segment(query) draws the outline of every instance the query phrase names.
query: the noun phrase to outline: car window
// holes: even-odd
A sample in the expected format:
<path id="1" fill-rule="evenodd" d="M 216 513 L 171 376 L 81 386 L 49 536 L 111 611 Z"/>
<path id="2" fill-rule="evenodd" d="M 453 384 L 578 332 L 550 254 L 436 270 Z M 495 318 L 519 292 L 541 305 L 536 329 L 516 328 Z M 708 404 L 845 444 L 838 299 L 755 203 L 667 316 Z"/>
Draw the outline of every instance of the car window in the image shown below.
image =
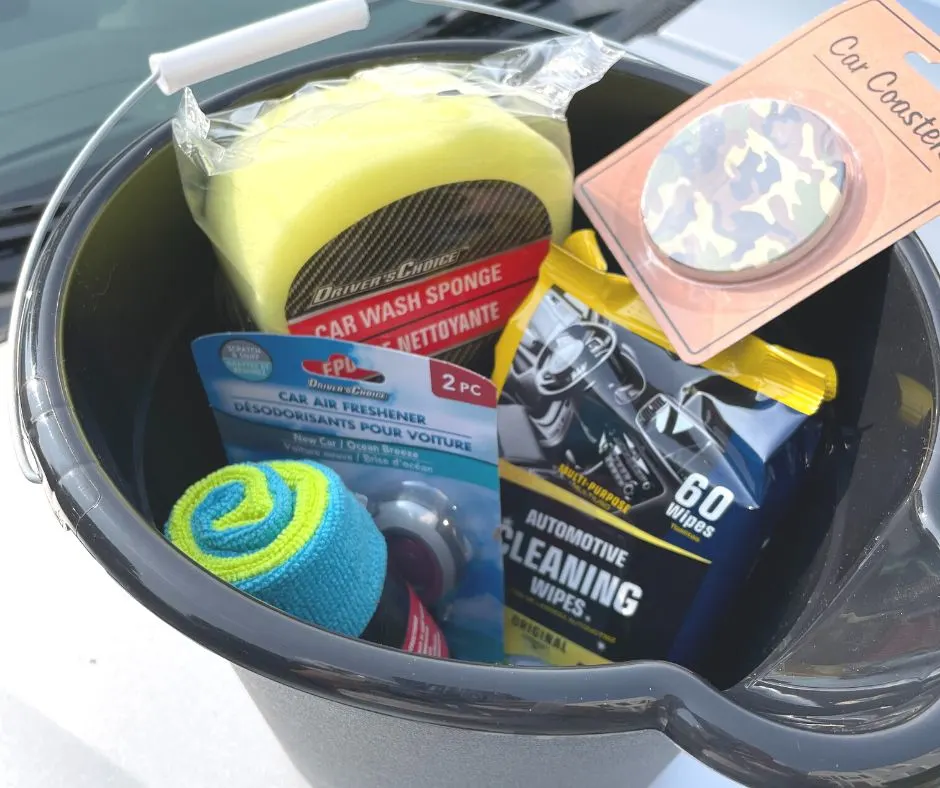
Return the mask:
<path id="1" fill-rule="evenodd" d="M 48 195 L 66 166 L 97 125 L 149 73 L 146 56 L 307 4 L 305 0 L 63 0 L 0 0 L 0 205 L 39 200 Z M 266 73 L 324 56 L 401 38 L 441 13 L 442 9 L 398 0 L 386 0 L 372 7 L 373 20 L 368 29 L 345 35 L 205 83 L 195 91 L 203 98 Z M 101 163 L 148 128 L 168 118 L 178 107 L 179 96 L 165 97 L 154 89 L 116 130 L 92 163 Z"/>

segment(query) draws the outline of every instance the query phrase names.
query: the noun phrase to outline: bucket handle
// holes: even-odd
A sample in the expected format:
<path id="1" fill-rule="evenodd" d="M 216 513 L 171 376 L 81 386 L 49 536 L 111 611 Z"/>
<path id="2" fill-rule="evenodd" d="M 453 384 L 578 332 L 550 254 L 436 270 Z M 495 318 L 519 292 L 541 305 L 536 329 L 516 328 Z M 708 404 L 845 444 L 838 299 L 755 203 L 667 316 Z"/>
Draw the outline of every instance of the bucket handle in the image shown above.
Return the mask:
<path id="1" fill-rule="evenodd" d="M 26 251 L 12 302 L 9 335 L 12 344 L 13 384 L 11 415 L 14 450 L 21 472 L 31 483 L 42 484 L 44 475 L 26 428 L 21 398 L 24 388 L 35 382 L 35 377 L 19 383 L 23 352 L 22 332 L 25 309 L 37 296 L 31 288 L 37 263 L 47 234 L 68 191 L 98 146 L 127 112 L 154 86 L 168 96 L 186 87 L 341 34 L 366 28 L 370 20 L 369 0 L 321 0 L 316 3 L 207 38 L 165 53 L 155 53 L 149 57 L 150 76 L 134 89 L 94 132 L 67 169 L 44 209 Z M 496 17 L 564 35 L 583 35 L 585 31 L 573 26 L 506 8 L 500 8 L 469 0 L 410 0 L 418 4 L 434 5 Z M 660 25 L 691 4 L 693 0 L 639 0 L 640 7 L 661 7 L 667 18 L 660 18 Z M 654 62 L 629 51 L 624 44 L 602 37 L 603 43 L 621 54 L 622 58 L 643 62 Z M 647 14 L 639 17 L 635 32 L 626 31 L 624 41 L 643 31 Z M 673 71 L 658 64 L 662 70 Z"/>

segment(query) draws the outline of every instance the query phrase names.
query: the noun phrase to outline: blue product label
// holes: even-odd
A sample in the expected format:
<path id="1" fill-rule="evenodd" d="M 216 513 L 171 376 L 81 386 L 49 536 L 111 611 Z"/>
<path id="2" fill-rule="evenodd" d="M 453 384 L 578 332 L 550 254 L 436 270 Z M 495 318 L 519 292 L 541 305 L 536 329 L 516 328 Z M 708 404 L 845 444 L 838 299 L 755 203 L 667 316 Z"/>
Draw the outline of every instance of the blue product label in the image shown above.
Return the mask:
<path id="1" fill-rule="evenodd" d="M 228 333 L 202 337 L 193 342 L 193 353 L 230 462 L 254 462 L 286 458 L 314 460 L 333 468 L 365 503 L 388 540 L 390 568 L 406 579 L 427 602 L 438 619 L 454 658 L 495 663 L 503 660 L 503 585 L 495 387 L 488 379 L 446 362 L 383 348 L 323 338 L 247 333 Z"/>

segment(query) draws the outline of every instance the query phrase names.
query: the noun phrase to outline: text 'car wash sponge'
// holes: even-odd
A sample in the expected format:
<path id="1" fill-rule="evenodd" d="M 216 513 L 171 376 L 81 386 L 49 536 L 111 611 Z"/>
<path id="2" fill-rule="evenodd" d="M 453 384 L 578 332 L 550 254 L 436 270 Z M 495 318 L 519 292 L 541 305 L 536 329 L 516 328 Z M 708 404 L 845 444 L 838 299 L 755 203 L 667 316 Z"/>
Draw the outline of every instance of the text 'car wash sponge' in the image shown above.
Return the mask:
<path id="1" fill-rule="evenodd" d="M 193 214 L 216 248 L 245 308 L 261 331 L 311 333 L 310 317 L 339 302 L 366 296 L 539 243 L 545 256 L 550 240 L 561 242 L 570 230 L 573 196 L 573 170 L 565 111 L 574 91 L 600 78 L 617 58 L 590 37 L 573 37 L 501 53 L 479 63 L 447 64 L 408 63 L 362 70 L 347 80 L 310 84 L 289 97 L 205 116 L 188 93 L 174 126 L 184 187 Z M 567 84 L 553 73 L 568 58 Z M 569 69 L 572 57 L 585 66 L 574 76 Z M 364 342 L 369 337 L 344 335 Z"/>

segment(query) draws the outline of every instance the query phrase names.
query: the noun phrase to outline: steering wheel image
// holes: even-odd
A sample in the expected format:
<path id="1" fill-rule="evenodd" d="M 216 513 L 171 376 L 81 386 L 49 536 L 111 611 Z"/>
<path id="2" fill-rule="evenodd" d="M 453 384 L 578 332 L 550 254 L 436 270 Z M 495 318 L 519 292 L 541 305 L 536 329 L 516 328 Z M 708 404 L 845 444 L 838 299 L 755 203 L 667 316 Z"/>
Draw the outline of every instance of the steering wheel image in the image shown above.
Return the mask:
<path id="1" fill-rule="evenodd" d="M 593 372 L 609 360 L 617 348 L 617 338 L 613 329 L 599 322 L 581 322 L 563 327 L 553 334 L 542 349 L 536 361 L 535 384 L 539 395 L 546 398 L 557 398 L 575 389 Z"/>

